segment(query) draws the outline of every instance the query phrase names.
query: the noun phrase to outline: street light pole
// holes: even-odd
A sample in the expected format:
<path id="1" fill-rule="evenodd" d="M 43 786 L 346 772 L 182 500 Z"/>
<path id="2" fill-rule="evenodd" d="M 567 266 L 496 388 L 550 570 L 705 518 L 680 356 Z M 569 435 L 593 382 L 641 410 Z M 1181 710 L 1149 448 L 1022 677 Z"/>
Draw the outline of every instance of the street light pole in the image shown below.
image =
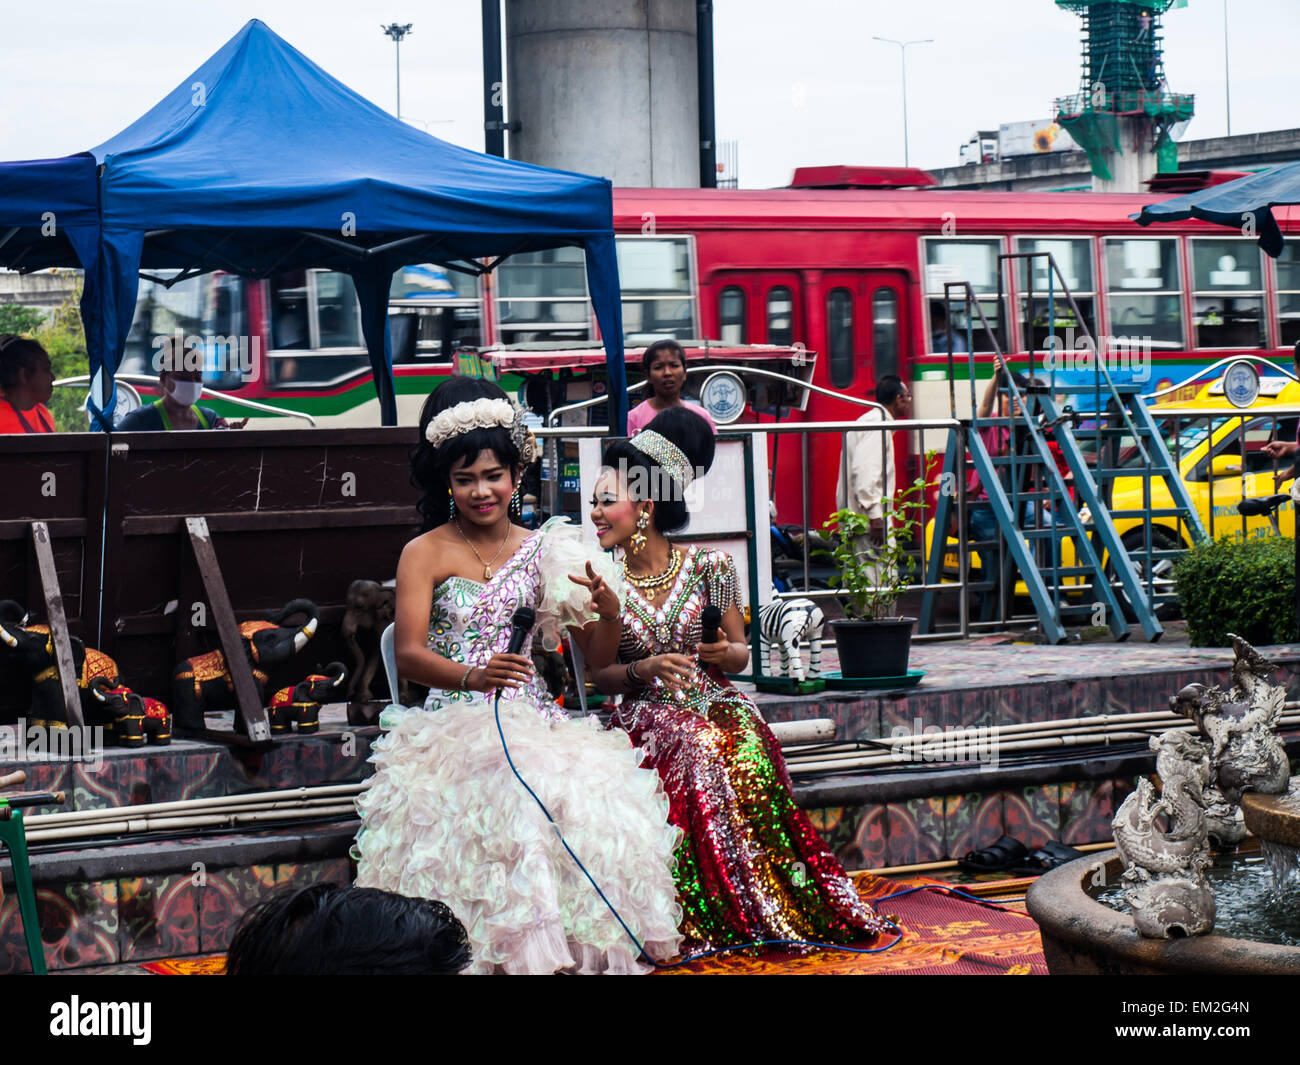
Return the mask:
<path id="1" fill-rule="evenodd" d="M 380 26 L 384 33 L 394 41 L 396 48 L 396 116 L 401 118 L 400 95 L 400 45 L 402 40 L 412 32 L 413 24 L 402 25 L 395 22 L 387 26 Z"/>
<path id="2" fill-rule="evenodd" d="M 905 166 L 910 165 L 910 161 L 908 137 L 908 122 L 906 94 L 907 90 L 906 73 L 906 48 L 912 45 L 928 43 L 934 43 L 932 39 L 914 40 L 905 42 L 873 35 L 873 40 L 899 45 L 900 49 L 902 79 L 903 125 L 905 157 Z"/>

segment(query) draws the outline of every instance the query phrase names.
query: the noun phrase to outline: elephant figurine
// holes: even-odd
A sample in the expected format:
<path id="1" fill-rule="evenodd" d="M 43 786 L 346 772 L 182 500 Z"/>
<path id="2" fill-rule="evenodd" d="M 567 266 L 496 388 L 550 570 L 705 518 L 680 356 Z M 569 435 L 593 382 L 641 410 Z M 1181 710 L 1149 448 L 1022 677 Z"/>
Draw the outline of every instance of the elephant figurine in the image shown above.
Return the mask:
<path id="1" fill-rule="evenodd" d="M 295 599 L 273 614 L 271 620 L 244 622 L 238 627 L 253 674 L 259 700 L 265 702 L 265 688 L 268 678 L 266 668 L 288 660 L 292 655 L 303 649 L 316 631 L 319 613 L 315 604 L 308 599 Z M 204 729 L 204 712 L 236 708 L 237 704 L 233 684 L 222 652 L 218 650 L 187 659 L 176 666 L 173 673 L 173 717 L 176 728 L 195 731 Z M 287 625 L 288 618 L 306 614 L 307 622 L 301 625 Z"/>
<path id="2" fill-rule="evenodd" d="M 162 746 L 170 744 L 172 723 L 170 710 L 161 701 L 141 695 L 122 685 L 112 686 L 106 678 L 99 678 L 91 685 L 94 695 L 113 719 L 112 732 L 118 743 L 127 748 L 137 748 L 149 744 Z"/>
<path id="3" fill-rule="evenodd" d="M 16 655 L 19 663 L 31 673 L 33 684 L 29 723 L 36 726 L 58 728 L 67 726 L 67 717 L 52 636 L 48 624 L 26 624 L 27 614 L 12 600 L 0 601 L 0 644 Z M 85 645 L 78 637 L 71 637 L 73 663 L 78 675 L 77 681 L 84 720 L 88 723 L 104 723 L 104 714 L 92 686 L 103 679 L 115 687 L 121 683 L 117 664 L 109 655 Z"/>
<path id="4" fill-rule="evenodd" d="M 291 731 L 291 726 L 296 723 L 299 734 L 312 734 L 319 731 L 319 714 L 322 706 L 332 692 L 341 685 L 347 676 L 346 667 L 340 662 L 331 662 L 325 668 L 325 674 L 311 674 L 296 685 L 282 689 L 274 695 L 268 708 L 272 734 L 282 734 Z"/>
<path id="5" fill-rule="evenodd" d="M 355 580 L 349 585 L 346 596 L 346 608 L 341 627 L 341 634 L 352 655 L 353 661 L 352 677 L 348 687 L 348 701 L 369 701 L 373 698 L 371 686 L 380 661 L 379 636 L 395 615 L 395 587 L 368 580 Z M 363 650 L 357 635 L 366 631 L 372 633 L 373 646 L 367 652 Z M 399 693 L 390 693 L 390 701 L 396 701 Z"/>

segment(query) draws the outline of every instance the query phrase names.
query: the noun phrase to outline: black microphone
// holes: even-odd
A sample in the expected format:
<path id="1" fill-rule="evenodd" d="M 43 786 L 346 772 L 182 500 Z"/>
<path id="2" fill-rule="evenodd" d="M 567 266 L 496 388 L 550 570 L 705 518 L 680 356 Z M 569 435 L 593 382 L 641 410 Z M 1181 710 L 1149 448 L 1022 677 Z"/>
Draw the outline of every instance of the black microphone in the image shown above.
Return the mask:
<path id="1" fill-rule="evenodd" d="M 507 652 L 509 654 L 516 655 L 520 653 L 529 634 L 535 623 L 535 609 L 525 606 L 520 606 L 513 614 L 511 620 L 511 635 Z"/>
<path id="2" fill-rule="evenodd" d="M 701 615 L 701 643 L 712 644 L 717 642 L 719 629 L 722 617 L 720 608 L 715 605 L 709 605 L 704 608 Z"/>

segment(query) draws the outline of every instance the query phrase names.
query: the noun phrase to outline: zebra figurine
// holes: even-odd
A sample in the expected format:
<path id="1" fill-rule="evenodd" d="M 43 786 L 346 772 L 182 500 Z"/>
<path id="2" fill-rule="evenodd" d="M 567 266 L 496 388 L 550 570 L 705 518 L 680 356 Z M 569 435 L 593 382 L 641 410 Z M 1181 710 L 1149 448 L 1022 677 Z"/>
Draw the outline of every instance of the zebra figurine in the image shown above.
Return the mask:
<path id="1" fill-rule="evenodd" d="M 769 664 L 773 675 L 778 677 L 789 676 L 801 682 L 810 677 L 819 677 L 824 616 L 822 610 L 811 600 L 804 598 L 776 599 L 760 609 L 759 617 L 760 633 L 760 652 Z M 807 639 L 809 651 L 809 664 L 806 676 L 799 651 L 800 642 Z M 776 660 L 777 650 L 780 658 L 779 669 Z"/>

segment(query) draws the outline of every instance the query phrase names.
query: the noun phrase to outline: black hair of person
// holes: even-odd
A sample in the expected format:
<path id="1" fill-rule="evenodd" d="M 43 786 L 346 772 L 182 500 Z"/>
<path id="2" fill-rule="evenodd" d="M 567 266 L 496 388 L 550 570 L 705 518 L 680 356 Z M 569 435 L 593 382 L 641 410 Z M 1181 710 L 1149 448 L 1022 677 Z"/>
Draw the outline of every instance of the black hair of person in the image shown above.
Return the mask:
<path id="1" fill-rule="evenodd" d="M 683 407 L 674 407 L 659 413 L 643 430 L 656 432 L 667 439 L 682 451 L 698 478 L 711 468 L 716 448 L 715 432 L 705 419 Z M 603 466 L 628 474 L 637 466 L 649 473 L 646 480 L 652 489 L 669 484 L 669 477 L 656 460 L 635 447 L 633 440 L 619 440 L 607 447 L 602 458 Z M 686 526 L 689 517 L 682 486 L 672 482 L 672 492 L 657 492 L 670 498 L 656 498 L 652 519 L 654 527 L 661 535 L 669 535 Z"/>
<path id="2" fill-rule="evenodd" d="M 663 354 L 671 354 L 675 356 L 682 366 L 686 368 L 686 358 L 684 348 L 676 339 L 663 339 L 650 344 L 644 351 L 641 362 L 643 371 L 648 377 L 652 365 L 657 357 Z"/>
<path id="3" fill-rule="evenodd" d="M 31 372 L 36 370 L 41 356 L 49 357 L 42 345 L 34 340 L 14 334 L 0 334 L 0 390 L 10 390 L 20 383 L 20 372 L 24 370 Z"/>
<path id="4" fill-rule="evenodd" d="M 411 481 L 424 492 L 417 505 L 422 518 L 422 533 L 449 521 L 448 495 L 451 471 L 462 463 L 473 463 L 481 451 L 488 450 L 516 477 L 522 474 L 520 453 L 506 427 L 476 428 L 451 438 L 435 449 L 426 439 L 425 431 L 430 421 L 443 411 L 460 403 L 484 399 L 509 399 L 499 386 L 479 378 L 453 376 L 433 391 L 425 401 L 419 420 L 419 442 L 411 453 Z"/>
<path id="5" fill-rule="evenodd" d="M 894 403 L 896 399 L 906 391 L 904 384 L 898 375 L 888 374 L 881 377 L 875 390 L 876 401 L 882 405 L 887 407 Z"/>
<path id="6" fill-rule="evenodd" d="M 249 910 L 238 925 L 227 955 L 226 975 L 455 975 L 473 960 L 465 926 L 444 903 L 429 899 L 408 897 L 372 888 L 345 887 L 331 882 L 281 891 Z"/>

